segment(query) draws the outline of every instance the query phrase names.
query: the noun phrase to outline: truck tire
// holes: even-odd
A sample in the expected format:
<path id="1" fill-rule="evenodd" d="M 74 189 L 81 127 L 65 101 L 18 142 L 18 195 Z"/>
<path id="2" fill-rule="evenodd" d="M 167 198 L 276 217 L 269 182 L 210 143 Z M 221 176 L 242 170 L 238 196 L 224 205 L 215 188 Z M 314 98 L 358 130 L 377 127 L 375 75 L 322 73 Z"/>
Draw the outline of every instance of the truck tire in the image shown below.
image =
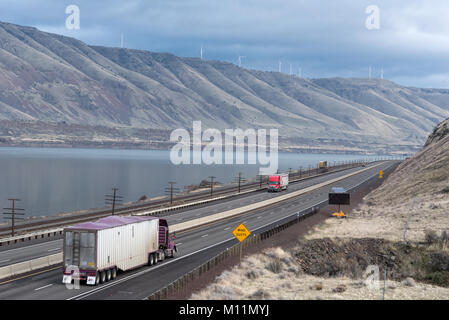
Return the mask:
<path id="1" fill-rule="evenodd" d="M 106 281 L 106 274 L 103 270 L 101 273 L 100 271 L 100 281 L 101 283 L 105 283 Z"/>
<path id="2" fill-rule="evenodd" d="M 95 285 L 98 285 L 100 282 L 100 274 L 98 271 L 96 274 Z"/>
<path id="3" fill-rule="evenodd" d="M 162 250 L 161 253 L 161 261 L 164 261 L 165 259 L 165 250 Z"/>
<path id="4" fill-rule="evenodd" d="M 106 271 L 106 281 L 110 281 L 112 278 L 112 274 L 111 269 L 110 269 Z"/>
<path id="5" fill-rule="evenodd" d="M 148 263 L 149 266 L 152 266 L 154 263 L 154 259 L 153 254 L 149 254 Z"/>
<path id="6" fill-rule="evenodd" d="M 154 255 L 154 265 L 156 265 L 157 264 L 159 259 L 159 255 L 158 252 L 155 252 Z"/>
<path id="7" fill-rule="evenodd" d="M 113 280 L 116 279 L 117 273 L 117 269 L 115 268 L 113 268 L 111 272 L 111 276 Z"/>

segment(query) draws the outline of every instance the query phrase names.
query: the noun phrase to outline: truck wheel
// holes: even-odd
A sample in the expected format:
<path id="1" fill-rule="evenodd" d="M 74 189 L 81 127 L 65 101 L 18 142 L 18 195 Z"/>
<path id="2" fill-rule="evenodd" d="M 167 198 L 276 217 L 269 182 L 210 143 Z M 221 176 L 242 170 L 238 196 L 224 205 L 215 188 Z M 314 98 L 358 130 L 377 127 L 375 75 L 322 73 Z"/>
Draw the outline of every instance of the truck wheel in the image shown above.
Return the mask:
<path id="1" fill-rule="evenodd" d="M 101 283 L 105 283 L 106 281 L 106 274 L 103 270 L 100 274 L 100 281 Z"/>
<path id="2" fill-rule="evenodd" d="M 151 266 L 154 264 L 154 259 L 153 254 L 149 254 L 149 260 L 148 265 Z"/>
<path id="3" fill-rule="evenodd" d="M 162 250 L 161 255 L 161 261 L 164 261 L 165 259 L 165 250 Z"/>
<path id="4" fill-rule="evenodd" d="M 98 285 L 100 282 L 100 275 L 98 271 L 96 274 L 95 285 Z"/>
<path id="5" fill-rule="evenodd" d="M 113 268 L 111 272 L 111 276 L 113 280 L 116 279 L 117 273 L 117 269 L 115 268 Z"/>
<path id="6" fill-rule="evenodd" d="M 154 254 L 154 264 L 156 265 L 158 262 L 159 258 L 159 254 L 157 252 L 155 253 Z"/>
<path id="7" fill-rule="evenodd" d="M 110 281 L 112 277 L 112 274 L 110 268 L 108 271 L 107 269 L 106 276 L 106 281 Z"/>

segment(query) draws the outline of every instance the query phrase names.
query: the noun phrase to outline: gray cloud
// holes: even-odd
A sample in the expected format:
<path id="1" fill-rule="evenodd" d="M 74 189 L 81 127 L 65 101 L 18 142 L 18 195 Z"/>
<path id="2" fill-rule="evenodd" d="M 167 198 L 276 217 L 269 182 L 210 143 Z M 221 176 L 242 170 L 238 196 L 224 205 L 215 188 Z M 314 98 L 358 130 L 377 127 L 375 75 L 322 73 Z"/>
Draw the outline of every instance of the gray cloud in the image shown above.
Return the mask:
<path id="1" fill-rule="evenodd" d="M 183 56 L 198 56 L 202 44 L 206 58 L 224 60 L 236 63 L 238 55 L 244 55 L 243 67 L 277 71 L 278 61 L 282 61 L 283 72 L 289 72 L 290 64 L 296 74 L 301 67 L 304 77 L 368 77 L 368 66 L 373 66 L 373 76 L 378 77 L 382 66 L 386 78 L 405 85 L 429 87 L 449 87 L 449 66 L 447 62 L 449 54 L 449 22 L 446 18 L 449 12 L 449 3 L 445 0 L 424 1 L 372 0 L 307 1 L 303 0 L 134 0 L 86 1 L 62 0 L 0 0 L 0 20 L 18 24 L 34 26 L 45 31 L 58 33 L 77 38 L 89 44 L 112 46 L 120 46 L 120 33 L 125 34 L 125 46 L 129 48 L 168 52 Z M 81 12 L 81 29 L 70 31 L 65 28 L 65 7 L 71 4 L 79 5 Z M 366 30 L 365 25 L 366 15 L 365 10 L 368 5 L 377 5 L 380 9 L 380 30 Z"/>

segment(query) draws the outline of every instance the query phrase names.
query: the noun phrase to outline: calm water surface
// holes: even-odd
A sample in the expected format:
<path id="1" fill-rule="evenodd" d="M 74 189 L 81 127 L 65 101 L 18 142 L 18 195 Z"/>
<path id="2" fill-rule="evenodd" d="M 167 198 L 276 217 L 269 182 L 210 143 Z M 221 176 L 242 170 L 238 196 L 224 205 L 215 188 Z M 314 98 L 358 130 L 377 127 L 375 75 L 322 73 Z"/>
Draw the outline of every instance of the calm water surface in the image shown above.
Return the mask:
<path id="1" fill-rule="evenodd" d="M 110 193 L 113 186 L 117 186 L 125 202 L 138 200 L 142 195 L 153 197 L 163 195 L 168 181 L 176 181 L 181 191 L 187 185 L 198 184 L 209 176 L 217 176 L 216 180 L 222 183 L 234 182 L 239 172 L 243 172 L 244 177 L 249 178 L 257 176 L 259 165 L 174 165 L 170 163 L 170 151 L 142 150 L 69 149 L 45 148 L 0 148 L 0 203 L 3 208 L 9 207 L 8 198 L 21 198 L 20 207 L 24 208 L 27 216 L 40 216 L 69 211 L 100 207 L 105 206 L 104 195 Z M 289 168 L 297 169 L 301 166 L 306 169 L 309 165 L 315 166 L 320 160 L 326 160 L 331 164 L 335 161 L 339 161 L 374 158 L 373 156 L 351 155 L 279 153 L 279 169 L 286 172 Z"/>

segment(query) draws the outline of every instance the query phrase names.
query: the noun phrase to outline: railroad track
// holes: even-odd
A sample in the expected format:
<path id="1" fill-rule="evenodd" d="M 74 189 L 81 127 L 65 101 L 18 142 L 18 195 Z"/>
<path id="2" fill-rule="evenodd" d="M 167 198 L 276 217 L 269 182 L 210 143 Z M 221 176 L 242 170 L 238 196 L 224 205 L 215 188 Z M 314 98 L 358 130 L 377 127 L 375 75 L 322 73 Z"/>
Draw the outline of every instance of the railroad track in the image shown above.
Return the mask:
<path id="1" fill-rule="evenodd" d="M 91 211 L 78 215 L 76 214 L 69 216 L 51 219 L 24 223 L 15 225 L 16 235 L 48 228 L 55 228 L 74 223 L 81 223 L 91 221 L 103 217 L 111 215 L 111 208 L 106 209 Z M 115 215 L 127 215 L 148 210 L 155 210 L 167 208 L 171 206 L 169 198 L 168 199 L 155 200 L 150 203 L 141 203 L 124 206 L 118 206 L 115 210 Z M 317 169 L 298 171 L 291 171 L 290 176 L 291 183 L 299 180 L 311 178 L 328 173 L 340 171 L 362 165 L 360 162 L 348 165 L 344 165 L 330 166 L 328 172 L 324 173 L 318 173 Z M 180 204 L 186 204 L 201 200 L 206 200 L 211 198 L 210 191 L 206 190 L 193 194 L 182 195 L 175 198 L 175 203 Z M 238 186 L 233 185 L 222 187 L 213 191 L 213 196 L 238 195 Z M 260 181 L 243 184 L 239 187 L 241 192 L 252 190 L 256 191 L 265 189 L 266 179 L 262 183 L 262 188 L 260 188 Z M 10 226 L 0 227 L 0 238 L 10 236 Z"/>

